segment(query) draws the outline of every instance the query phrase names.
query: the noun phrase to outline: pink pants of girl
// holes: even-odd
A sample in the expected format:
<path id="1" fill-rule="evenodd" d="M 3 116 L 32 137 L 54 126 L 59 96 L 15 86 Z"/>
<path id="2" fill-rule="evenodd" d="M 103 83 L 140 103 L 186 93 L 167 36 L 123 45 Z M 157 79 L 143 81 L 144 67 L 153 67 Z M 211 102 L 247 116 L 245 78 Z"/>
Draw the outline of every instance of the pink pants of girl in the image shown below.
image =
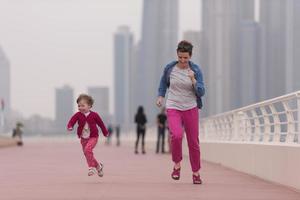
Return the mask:
<path id="1" fill-rule="evenodd" d="M 98 139 L 98 137 L 92 137 L 87 139 L 81 138 L 82 149 L 87 161 L 88 166 L 91 167 L 97 167 L 99 165 L 97 160 L 95 158 L 93 152 L 93 150 L 97 143 Z"/>

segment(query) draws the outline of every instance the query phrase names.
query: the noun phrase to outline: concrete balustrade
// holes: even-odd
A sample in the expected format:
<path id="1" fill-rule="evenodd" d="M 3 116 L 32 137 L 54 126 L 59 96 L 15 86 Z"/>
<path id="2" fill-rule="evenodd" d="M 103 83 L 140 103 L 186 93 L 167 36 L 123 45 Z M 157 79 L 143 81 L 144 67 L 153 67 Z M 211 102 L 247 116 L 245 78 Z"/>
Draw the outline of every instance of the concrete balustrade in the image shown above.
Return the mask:
<path id="1" fill-rule="evenodd" d="M 202 159 L 219 164 L 243 172 L 280 184 L 292 187 L 300 190 L 300 121 L 300 91 L 296 92 L 238 109 L 200 120 L 200 139 L 201 143 Z"/>
<path id="2" fill-rule="evenodd" d="M 201 142 L 201 151 L 202 159 L 211 162 L 220 164 L 227 167 L 259 177 L 263 179 L 271 181 L 280 184 L 292 187 L 300 190 L 300 175 L 299 171 L 300 167 L 300 161 L 299 157 L 300 153 L 300 149 L 299 145 L 283 144 L 272 144 L 250 143 L 228 142 Z"/>

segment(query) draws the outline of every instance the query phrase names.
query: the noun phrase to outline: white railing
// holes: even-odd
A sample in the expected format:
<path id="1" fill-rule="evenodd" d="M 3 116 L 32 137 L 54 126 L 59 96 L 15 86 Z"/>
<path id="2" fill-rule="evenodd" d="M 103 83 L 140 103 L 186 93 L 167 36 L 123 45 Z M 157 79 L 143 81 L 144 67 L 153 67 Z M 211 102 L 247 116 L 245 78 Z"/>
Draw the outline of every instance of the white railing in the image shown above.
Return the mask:
<path id="1" fill-rule="evenodd" d="M 300 144 L 300 125 L 299 121 L 300 117 L 300 91 L 289 94 L 265 101 L 227 112 L 203 119 L 200 122 L 200 137 L 202 141 L 222 141 L 245 142 L 276 143 L 276 142 L 287 143 L 295 143 Z"/>

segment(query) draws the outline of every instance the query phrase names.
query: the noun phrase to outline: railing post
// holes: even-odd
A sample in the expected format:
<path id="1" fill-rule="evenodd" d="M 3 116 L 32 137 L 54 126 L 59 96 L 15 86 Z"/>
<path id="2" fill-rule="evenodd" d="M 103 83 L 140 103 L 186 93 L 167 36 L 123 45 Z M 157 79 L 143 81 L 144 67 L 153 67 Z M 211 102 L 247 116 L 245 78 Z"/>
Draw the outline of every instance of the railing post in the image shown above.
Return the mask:
<path id="1" fill-rule="evenodd" d="M 208 131 L 209 121 L 205 121 L 205 123 L 201 125 L 203 125 L 203 140 L 207 140 Z"/>
<path id="2" fill-rule="evenodd" d="M 202 141 L 204 141 L 206 137 L 207 132 L 206 128 L 207 130 L 206 125 L 207 127 L 207 122 L 206 122 L 203 120 L 202 119 L 199 123 L 199 132 L 200 130 L 199 139 Z"/>
<path id="3" fill-rule="evenodd" d="M 0 133 L 3 133 L 4 131 L 4 112 L 0 107 Z"/>
<path id="4" fill-rule="evenodd" d="M 242 119 L 243 113 L 244 112 L 239 111 L 237 112 L 235 112 L 233 116 L 233 134 L 231 138 L 231 140 L 236 141 L 243 141 L 243 138 L 241 138 L 242 133 L 240 132 L 242 131 L 241 128 L 241 123 L 243 123 Z"/>
<path id="5" fill-rule="evenodd" d="M 231 140 L 237 141 L 238 139 L 238 115 L 236 111 L 233 115 L 233 132 L 232 130 L 233 136 L 232 134 Z"/>

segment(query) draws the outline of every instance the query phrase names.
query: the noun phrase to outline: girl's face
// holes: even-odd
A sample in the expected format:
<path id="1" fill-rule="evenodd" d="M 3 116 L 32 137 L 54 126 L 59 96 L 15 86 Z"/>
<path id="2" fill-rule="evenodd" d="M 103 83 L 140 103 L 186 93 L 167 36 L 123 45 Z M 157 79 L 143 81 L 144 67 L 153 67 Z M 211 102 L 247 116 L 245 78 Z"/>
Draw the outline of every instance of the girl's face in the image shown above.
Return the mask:
<path id="1" fill-rule="evenodd" d="M 86 113 L 90 111 L 91 107 L 87 102 L 87 101 L 83 99 L 79 101 L 78 104 L 78 110 L 82 113 Z"/>
<path id="2" fill-rule="evenodd" d="M 182 52 L 178 51 L 177 53 L 178 59 L 178 66 L 182 68 L 184 68 L 188 67 L 188 63 L 191 57 L 188 52 Z"/>

